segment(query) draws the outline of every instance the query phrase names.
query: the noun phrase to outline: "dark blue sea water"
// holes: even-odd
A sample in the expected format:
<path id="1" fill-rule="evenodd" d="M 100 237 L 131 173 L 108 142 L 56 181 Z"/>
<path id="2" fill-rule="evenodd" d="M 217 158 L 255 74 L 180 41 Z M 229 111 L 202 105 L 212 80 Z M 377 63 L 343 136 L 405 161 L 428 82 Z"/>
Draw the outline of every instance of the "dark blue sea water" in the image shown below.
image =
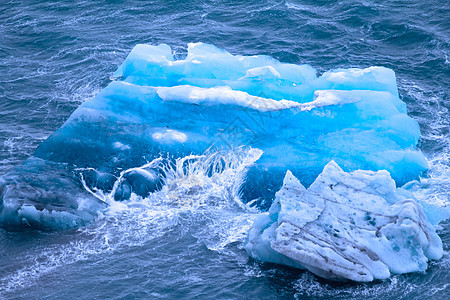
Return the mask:
<path id="1" fill-rule="evenodd" d="M 418 145 L 429 161 L 430 169 L 421 182 L 411 187 L 422 200 L 446 206 L 450 203 L 450 19 L 450 2 L 442 0 L 415 1 L 243 1 L 14 1 L 2 0 L 0 4 L 0 174 L 21 163 L 84 101 L 91 98 L 110 82 L 110 76 L 136 43 L 166 43 L 173 47 L 180 58 L 186 52 L 186 43 L 200 41 L 213 44 L 232 53 L 245 55 L 266 54 L 285 62 L 310 64 L 321 72 L 338 67 L 355 67 L 384 66 L 395 70 L 402 100 L 407 103 L 409 115 L 419 122 L 423 136 Z M 446 252 L 440 261 L 432 262 L 426 272 L 394 276 L 387 280 L 368 284 L 338 283 L 320 279 L 307 272 L 250 260 L 241 246 L 243 238 L 251 225 L 251 217 L 222 205 L 214 205 L 182 209 L 171 206 L 163 200 L 156 208 L 140 203 L 117 208 L 116 213 L 106 214 L 91 226 L 77 230 L 57 232 L 11 232 L 0 229 L 0 298 L 13 299 L 46 298 L 52 299 L 143 298 L 290 299 L 349 299 L 450 299 L 450 223 L 442 222 L 439 231 Z"/>

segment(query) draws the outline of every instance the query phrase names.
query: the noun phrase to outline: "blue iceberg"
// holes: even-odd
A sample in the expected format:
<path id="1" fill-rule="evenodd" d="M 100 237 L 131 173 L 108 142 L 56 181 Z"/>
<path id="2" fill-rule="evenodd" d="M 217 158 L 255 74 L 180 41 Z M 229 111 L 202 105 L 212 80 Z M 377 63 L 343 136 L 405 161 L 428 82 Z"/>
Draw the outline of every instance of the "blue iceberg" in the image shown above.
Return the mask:
<path id="1" fill-rule="evenodd" d="M 271 205 L 275 192 L 282 186 L 284 174 L 288 170 L 306 186 L 314 182 L 326 164 L 333 160 L 346 171 L 365 170 L 388 170 L 398 186 L 417 178 L 428 166 L 423 154 L 416 148 L 420 133 L 418 124 L 406 114 L 406 105 L 399 99 L 394 71 L 381 67 L 338 69 L 327 72 L 318 77 L 311 66 L 282 63 L 268 56 L 246 56 L 234 55 L 207 44 L 191 43 L 185 59 L 175 59 L 169 46 L 137 45 L 114 74 L 115 79 L 94 98 L 83 103 L 58 130 L 39 146 L 32 157 L 0 178 L 0 223 L 4 226 L 42 228 L 71 228 L 90 224 L 109 202 L 94 196 L 96 190 L 111 194 L 114 201 L 126 200 L 133 194 L 145 197 L 164 186 L 165 170 L 156 164 L 146 168 L 138 168 L 158 159 L 170 161 L 191 155 L 200 155 L 224 150 L 235 151 L 243 146 L 263 150 L 263 155 L 250 167 L 245 169 L 245 177 L 239 192 L 242 200 L 265 210 Z"/>

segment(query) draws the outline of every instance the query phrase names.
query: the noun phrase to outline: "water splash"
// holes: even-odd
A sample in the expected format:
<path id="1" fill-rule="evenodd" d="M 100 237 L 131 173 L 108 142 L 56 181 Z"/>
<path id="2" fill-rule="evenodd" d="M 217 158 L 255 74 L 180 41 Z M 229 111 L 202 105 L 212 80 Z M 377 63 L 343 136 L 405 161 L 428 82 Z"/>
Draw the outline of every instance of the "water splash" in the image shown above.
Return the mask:
<path id="1" fill-rule="evenodd" d="M 188 231 L 196 228 L 194 236 L 211 250 L 224 252 L 229 244 L 242 243 L 257 211 L 241 201 L 239 195 L 239 189 L 245 178 L 247 169 L 263 154 L 259 149 L 246 149 L 240 148 L 233 151 L 222 151 L 196 156 L 192 155 L 173 161 L 161 158 L 156 159 L 142 166 L 125 170 L 120 173 L 111 191 L 107 192 L 90 186 L 83 180 L 83 187 L 100 201 L 108 204 L 108 208 L 100 214 L 95 224 L 89 227 L 81 228 L 74 232 L 67 243 L 56 243 L 43 247 L 37 246 L 27 255 L 21 258 L 23 267 L 0 276 L 0 293 L 5 295 L 30 286 L 37 282 L 41 277 L 61 267 L 119 252 L 129 248 L 138 247 L 157 239 L 174 230 Z M 145 173 L 150 168 L 158 168 L 164 172 L 164 188 L 144 198 L 133 193 L 129 200 L 120 202 L 114 199 L 114 194 L 126 174 L 137 169 Z"/>

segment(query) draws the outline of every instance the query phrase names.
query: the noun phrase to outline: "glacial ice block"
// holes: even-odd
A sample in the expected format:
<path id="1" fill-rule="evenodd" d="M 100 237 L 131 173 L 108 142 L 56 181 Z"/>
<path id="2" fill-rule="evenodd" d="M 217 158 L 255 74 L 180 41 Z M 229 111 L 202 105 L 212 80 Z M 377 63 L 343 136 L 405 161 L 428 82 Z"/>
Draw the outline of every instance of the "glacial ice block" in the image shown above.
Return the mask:
<path id="1" fill-rule="evenodd" d="M 319 276 L 331 279 L 346 279 L 365 282 L 377 279 L 384 279 L 394 274 L 426 270 L 428 260 L 441 258 L 443 254 L 442 243 L 434 228 L 428 221 L 421 206 L 414 199 L 405 197 L 403 193 L 397 193 L 394 182 L 386 171 L 375 172 L 358 170 L 351 173 L 345 172 L 332 160 L 307 190 L 291 172 L 287 171 L 282 188 L 276 194 L 275 200 L 267 213 L 263 213 L 258 217 L 249 233 L 245 248 L 251 257 L 264 261 L 307 269 Z"/>
<path id="2" fill-rule="evenodd" d="M 124 165 L 135 166 L 161 154 L 167 153 L 176 157 L 193 153 L 200 154 L 208 149 L 231 148 L 246 146 L 263 149 L 264 154 L 253 171 L 255 180 L 262 177 L 259 171 L 271 169 L 284 173 L 288 168 L 306 184 L 312 183 L 327 162 L 333 159 L 346 170 L 367 169 L 376 170 L 387 169 L 400 186 L 415 178 L 428 167 L 421 152 L 415 148 L 420 134 L 418 123 L 406 115 L 406 106 L 398 97 L 394 73 L 389 69 L 378 67 L 363 69 L 341 69 L 327 72 L 317 79 L 313 67 L 281 63 L 267 56 L 234 56 L 210 45 L 189 43 L 187 59 L 175 60 L 168 45 L 153 46 L 137 45 L 114 75 L 122 80 L 112 82 L 95 98 L 82 104 L 62 127 L 38 148 L 36 156 L 47 160 L 113 170 Z M 272 176 L 269 181 L 280 181 L 279 176 Z M 261 195 L 253 195 L 249 192 L 248 198 L 256 198 Z"/>
<path id="3" fill-rule="evenodd" d="M 247 146 L 263 150 L 264 154 L 249 171 L 242 189 L 243 201 L 260 200 L 256 202 L 262 206 L 271 204 L 275 191 L 281 187 L 283 175 L 288 169 L 306 185 L 311 184 L 328 161 L 334 160 L 346 171 L 361 169 L 376 170 L 387 169 L 399 186 L 417 177 L 428 167 L 425 158 L 416 148 L 420 133 L 418 124 L 406 114 L 406 105 L 399 99 L 394 71 L 381 67 L 339 69 L 326 72 L 318 78 L 312 66 L 282 63 L 268 56 L 248 56 L 234 55 L 207 44 L 195 43 L 189 45 L 186 59 L 175 59 L 169 46 L 137 45 L 114 74 L 115 79 L 94 98 L 81 104 L 63 125 L 39 146 L 32 157 L 0 179 L 0 223 L 17 224 L 48 224 L 39 217 L 44 213 L 53 217 L 59 211 L 73 215 L 76 226 L 93 219 L 101 202 L 90 200 L 92 196 L 84 190 L 80 178 L 87 178 L 87 187 L 109 191 L 122 170 L 141 166 L 158 157 L 178 158 L 188 155 Z M 133 193 L 144 197 L 160 186 L 156 177 L 165 175 L 156 172 L 154 180 L 136 174 L 129 177 L 117 199 L 124 200 Z M 21 207 L 37 208 L 31 223 L 31 217 L 21 214 Z M 54 183 L 63 180 L 70 183 L 69 189 L 55 188 Z"/>
<path id="4" fill-rule="evenodd" d="M 421 152 L 416 149 L 420 131 L 417 122 L 406 115 L 406 105 L 399 99 L 395 76 L 392 70 L 381 67 L 338 69 L 326 72 L 318 78 L 312 66 L 282 63 L 268 56 L 248 56 L 234 55 L 210 45 L 199 43 L 190 43 L 186 59 L 175 60 L 169 46 L 137 45 L 114 74 L 116 78 L 121 78 L 120 84 L 110 86 L 113 95 L 127 94 L 129 99 L 122 99 L 119 107 L 137 106 L 118 113 L 113 111 L 114 118 L 122 119 L 124 114 L 133 115 L 136 122 L 151 124 L 150 130 L 161 136 L 168 137 L 176 134 L 181 139 L 150 141 L 151 147 L 157 148 L 164 141 L 163 152 L 172 146 L 183 152 L 200 153 L 212 145 L 219 148 L 247 145 L 262 149 L 265 153 L 249 176 L 254 175 L 253 180 L 267 177 L 263 173 L 270 168 L 283 173 L 288 168 L 306 184 L 312 183 L 327 162 L 333 159 L 346 170 L 368 169 L 373 170 L 387 169 L 400 186 L 416 177 L 428 167 Z M 278 189 L 281 184 L 278 173 L 261 184 L 266 186 L 278 181 L 273 188 Z M 243 188 L 246 198 L 255 198 L 263 196 L 248 188 Z M 145 99 L 152 107 L 139 103 L 136 99 Z M 115 104 L 111 103 L 104 111 L 110 112 Z M 98 104 L 110 101 L 98 99 Z"/>

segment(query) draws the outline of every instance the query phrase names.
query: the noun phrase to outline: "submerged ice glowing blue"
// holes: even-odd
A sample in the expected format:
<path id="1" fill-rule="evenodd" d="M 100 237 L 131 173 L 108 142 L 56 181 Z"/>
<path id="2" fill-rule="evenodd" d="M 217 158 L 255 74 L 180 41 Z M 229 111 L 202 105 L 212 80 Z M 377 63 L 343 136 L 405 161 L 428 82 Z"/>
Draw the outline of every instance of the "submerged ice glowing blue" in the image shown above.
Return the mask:
<path id="1" fill-rule="evenodd" d="M 311 66 L 286 64 L 267 56 L 236 56 L 207 44 L 189 44 L 187 57 L 183 60 L 175 60 L 169 46 L 137 45 L 114 74 L 116 79 L 94 98 L 82 104 L 61 127 L 39 146 L 34 155 L 19 167 L 2 178 L 2 201 L 0 221 L 3 225 L 54 228 L 70 228 L 90 223 L 107 204 L 95 198 L 83 188 L 112 191 L 121 171 L 140 166 L 159 157 L 173 159 L 193 154 L 211 153 L 217 150 L 236 149 L 243 146 L 261 149 L 264 155 L 247 171 L 247 176 L 241 188 L 241 196 L 244 202 L 256 201 L 260 208 L 268 208 L 281 185 L 287 169 L 308 186 L 314 181 L 328 162 L 334 159 L 345 171 L 364 170 L 388 170 L 398 186 L 418 177 L 428 167 L 425 158 L 416 148 L 420 133 L 418 124 L 406 114 L 406 105 L 399 99 L 394 71 L 381 67 L 363 69 L 340 69 L 327 72 L 319 77 Z M 144 196 L 160 188 L 164 177 L 163 170 L 153 169 L 148 171 L 128 173 L 115 190 L 114 199 L 126 200 L 133 193 Z"/>

